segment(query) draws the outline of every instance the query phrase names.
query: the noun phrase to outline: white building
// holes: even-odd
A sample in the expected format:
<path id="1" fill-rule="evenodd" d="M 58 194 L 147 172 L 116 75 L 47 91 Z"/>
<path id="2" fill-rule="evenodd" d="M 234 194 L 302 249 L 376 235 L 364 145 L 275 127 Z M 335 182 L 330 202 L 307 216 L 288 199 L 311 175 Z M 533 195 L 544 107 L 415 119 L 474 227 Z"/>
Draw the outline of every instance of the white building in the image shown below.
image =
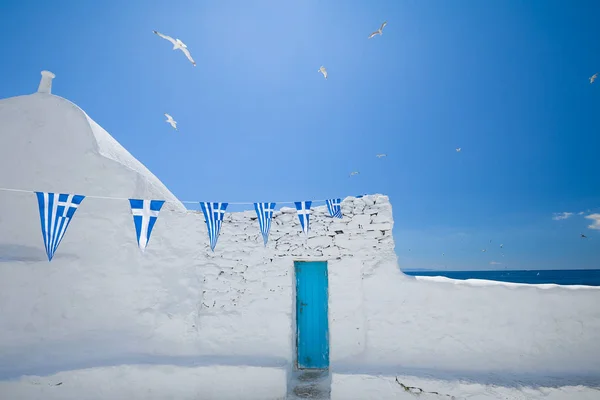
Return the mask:
<path id="1" fill-rule="evenodd" d="M 477 286 L 467 282 L 433 282 L 415 280 L 401 273 L 394 250 L 392 209 L 388 197 L 377 195 L 345 199 L 342 204 L 343 219 L 330 218 L 324 206 L 313 207 L 308 237 L 303 236 L 295 209 L 283 208 L 274 215 L 269 241 L 264 247 L 254 211 L 226 214 L 215 251 L 210 250 L 204 215 L 186 209 L 165 186 L 76 105 L 50 93 L 52 73 L 44 72 L 38 93 L 0 100 L 0 187 L 121 198 L 125 200 L 86 198 L 76 214 L 51 264 L 46 260 L 35 194 L 0 190 L 0 378 L 78 368 L 138 363 L 247 365 L 292 370 L 295 366 L 327 368 L 334 372 L 397 374 L 401 371 L 425 371 L 475 377 L 483 373 L 498 373 L 600 376 L 600 290 L 503 284 Z M 128 198 L 166 199 L 145 254 L 138 250 Z"/>

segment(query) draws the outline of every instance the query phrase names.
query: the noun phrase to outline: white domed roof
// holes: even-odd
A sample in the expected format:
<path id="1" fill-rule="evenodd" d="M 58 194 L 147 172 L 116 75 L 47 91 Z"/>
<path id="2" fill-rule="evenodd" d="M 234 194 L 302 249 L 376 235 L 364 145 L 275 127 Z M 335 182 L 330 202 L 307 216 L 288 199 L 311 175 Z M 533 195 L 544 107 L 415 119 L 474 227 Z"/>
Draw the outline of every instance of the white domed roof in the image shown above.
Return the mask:
<path id="1" fill-rule="evenodd" d="M 23 261 L 47 262 L 41 237 L 39 214 L 37 201 L 33 191 L 78 194 L 86 196 L 115 197 L 123 200 L 96 199 L 88 197 L 84 200 L 58 249 L 56 262 L 61 262 L 71 250 L 71 257 L 95 263 L 96 258 L 90 258 L 90 253 L 119 239 L 121 244 L 136 240 L 128 199 L 134 198 L 167 200 L 160 212 L 168 211 L 185 212 L 185 207 L 156 177 L 81 109 L 66 99 L 50 94 L 52 74 L 45 71 L 37 93 L 0 100 L 0 187 L 5 188 L 29 190 L 33 193 L 24 193 L 0 191 L 0 262 Z M 94 231 L 91 220 L 110 220 L 109 231 Z M 74 235 L 79 228 L 88 235 L 85 240 Z M 121 260 L 119 251 L 110 254 L 116 261 Z M 84 248 L 94 242 L 95 249 Z"/>
<path id="2" fill-rule="evenodd" d="M 187 329 L 193 324 L 198 297 L 196 284 L 197 250 L 206 248 L 208 240 L 204 223 L 197 214 L 189 212 L 157 178 L 77 106 L 62 98 L 51 94 L 51 75 L 46 72 L 37 93 L 0 100 L 0 187 L 86 195 L 73 217 L 52 259 L 48 262 L 42 233 L 37 196 L 32 192 L 0 192 L 0 309 L 3 315 L 0 330 L 0 372 L 49 365 L 56 359 L 84 360 L 92 354 L 113 355 L 149 352 L 171 346 L 194 345 L 195 331 Z M 168 201 L 161 210 L 146 251 L 142 253 L 137 245 L 135 228 L 128 198 L 160 199 Z M 162 333 L 154 340 L 155 332 Z"/>
<path id="3" fill-rule="evenodd" d="M 167 200 L 166 208 L 184 210 L 185 208 L 171 192 L 151 172 L 80 108 L 66 99 L 50 94 L 51 73 L 45 71 L 37 93 L 0 100 L 0 187 L 112 197 L 158 199 Z"/>

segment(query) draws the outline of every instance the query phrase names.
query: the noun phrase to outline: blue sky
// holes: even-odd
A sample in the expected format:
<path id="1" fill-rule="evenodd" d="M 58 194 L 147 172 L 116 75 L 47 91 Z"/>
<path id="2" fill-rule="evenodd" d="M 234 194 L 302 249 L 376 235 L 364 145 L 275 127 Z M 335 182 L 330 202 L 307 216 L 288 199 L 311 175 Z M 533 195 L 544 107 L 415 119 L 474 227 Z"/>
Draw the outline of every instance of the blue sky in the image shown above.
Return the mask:
<path id="1" fill-rule="evenodd" d="M 600 229 L 589 229 L 594 220 L 584 217 L 600 211 L 600 79 L 590 85 L 588 78 L 600 69 L 600 2 L 592 0 L 472 1 L 223 0 L 215 1 L 0 1 L 1 98 L 35 92 L 43 68 L 55 73 L 53 92 L 78 104 L 153 172 L 182 200 L 223 201 L 291 201 L 340 197 L 363 193 L 389 194 L 394 209 L 396 249 L 402 268 L 468 269 L 600 268 Z M 198 65 L 194 68 L 180 51 L 171 51 L 171 44 L 151 33 L 154 29 L 185 41 Z M 180 131 L 175 133 L 164 121 L 164 111 L 176 118 Z M 389 21 L 382 36 L 366 39 L 385 20 Z M 553 213 L 574 212 L 569 218 L 554 220 Z M 317 69 L 323 64 L 330 72 L 326 81 Z M 388 153 L 388 158 L 376 159 L 376 153 Z M 361 175 L 350 178 L 349 173 L 357 169 Z"/>

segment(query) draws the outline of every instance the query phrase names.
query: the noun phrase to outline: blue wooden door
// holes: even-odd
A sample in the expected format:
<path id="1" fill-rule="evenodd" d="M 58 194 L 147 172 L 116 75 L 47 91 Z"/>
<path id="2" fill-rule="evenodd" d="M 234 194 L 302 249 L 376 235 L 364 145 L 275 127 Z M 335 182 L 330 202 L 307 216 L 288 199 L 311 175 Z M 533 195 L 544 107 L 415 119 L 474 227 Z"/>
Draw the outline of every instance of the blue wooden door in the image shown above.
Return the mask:
<path id="1" fill-rule="evenodd" d="M 328 289 L 327 262 L 295 262 L 296 290 L 296 320 L 297 359 L 298 369 L 326 369 L 329 365 L 328 307 Z"/>

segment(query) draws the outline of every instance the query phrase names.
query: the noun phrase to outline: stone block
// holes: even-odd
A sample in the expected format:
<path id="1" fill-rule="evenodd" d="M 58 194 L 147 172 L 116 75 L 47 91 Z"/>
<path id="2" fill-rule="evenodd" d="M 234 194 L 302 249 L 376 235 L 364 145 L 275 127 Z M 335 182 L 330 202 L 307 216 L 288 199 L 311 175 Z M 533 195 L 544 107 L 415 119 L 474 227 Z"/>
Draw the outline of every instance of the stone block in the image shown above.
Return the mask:
<path id="1" fill-rule="evenodd" d="M 324 257 L 329 258 L 334 258 L 340 256 L 340 249 L 337 247 L 333 245 L 332 246 L 325 248 L 322 249 L 322 253 Z"/>
<path id="2" fill-rule="evenodd" d="M 371 223 L 374 224 L 386 223 L 390 223 L 391 220 L 390 216 L 389 216 L 384 213 L 378 213 L 378 214 L 371 217 Z"/>
<path id="3" fill-rule="evenodd" d="M 332 245 L 334 243 L 332 238 L 328 236 L 324 235 L 320 236 L 318 236 L 310 238 L 307 240 L 307 246 L 310 248 L 323 248 Z"/>
<path id="4" fill-rule="evenodd" d="M 281 224 L 290 223 L 293 219 L 293 215 L 289 214 L 281 214 L 281 215 L 277 217 L 277 221 L 283 223 Z"/>
<path id="5" fill-rule="evenodd" d="M 366 229 L 366 226 L 371 224 L 371 220 L 370 215 L 360 214 L 362 215 L 355 215 L 353 219 L 348 223 L 348 228 L 352 230 L 359 229 L 361 229 L 359 226 L 362 226 L 362 229 Z"/>
<path id="6" fill-rule="evenodd" d="M 336 222 L 335 223 L 331 223 L 328 227 L 328 231 L 346 230 L 348 229 L 348 225 L 346 223 Z"/>
<path id="7" fill-rule="evenodd" d="M 369 231 L 377 230 L 378 231 L 387 231 L 392 230 L 392 224 L 388 222 L 388 223 L 371 224 L 366 227 Z"/>
<path id="8" fill-rule="evenodd" d="M 349 235 L 345 234 L 341 234 L 343 235 L 336 235 L 334 238 L 334 242 L 336 246 L 345 249 L 349 249 L 349 250 L 353 249 L 357 247 L 355 243 L 353 243 L 352 239 L 351 241 Z"/>
<path id="9" fill-rule="evenodd" d="M 369 207 L 375 204 L 375 201 L 376 197 L 374 196 L 364 196 L 362 199 L 367 207 Z"/>

